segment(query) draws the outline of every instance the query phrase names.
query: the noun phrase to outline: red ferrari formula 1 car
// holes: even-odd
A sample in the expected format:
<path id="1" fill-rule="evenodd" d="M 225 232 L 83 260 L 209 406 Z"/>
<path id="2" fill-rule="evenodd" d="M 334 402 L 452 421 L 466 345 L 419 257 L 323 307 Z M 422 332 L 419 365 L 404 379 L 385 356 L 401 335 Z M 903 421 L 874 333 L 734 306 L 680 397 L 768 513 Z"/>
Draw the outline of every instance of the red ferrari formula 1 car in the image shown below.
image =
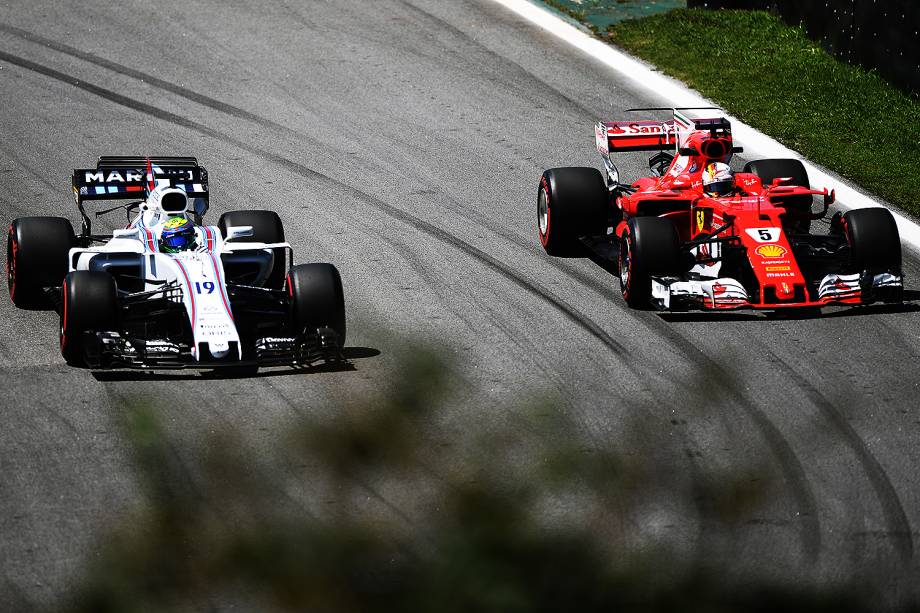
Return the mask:
<path id="1" fill-rule="evenodd" d="M 595 168 L 556 168 L 545 171 L 539 185 L 537 208 L 539 239 L 548 254 L 563 256 L 584 253 L 584 244 L 605 243 L 617 253 L 621 291 L 628 305 L 666 310 L 707 309 L 778 309 L 902 301 L 903 291 L 899 234 L 892 213 L 883 208 L 853 210 L 831 217 L 828 234 L 812 234 L 812 221 L 826 217 L 834 192 L 811 190 L 805 167 L 795 159 L 766 159 L 749 162 L 735 174 L 728 165 L 733 153 L 742 150 L 733 144 L 730 123 L 725 118 L 689 119 L 678 109 L 632 109 L 674 112 L 671 121 L 599 121 L 595 127 L 597 148 L 603 159 L 607 178 Z M 621 184 L 611 153 L 656 150 L 649 163 L 651 177 L 641 178 L 629 185 Z"/>

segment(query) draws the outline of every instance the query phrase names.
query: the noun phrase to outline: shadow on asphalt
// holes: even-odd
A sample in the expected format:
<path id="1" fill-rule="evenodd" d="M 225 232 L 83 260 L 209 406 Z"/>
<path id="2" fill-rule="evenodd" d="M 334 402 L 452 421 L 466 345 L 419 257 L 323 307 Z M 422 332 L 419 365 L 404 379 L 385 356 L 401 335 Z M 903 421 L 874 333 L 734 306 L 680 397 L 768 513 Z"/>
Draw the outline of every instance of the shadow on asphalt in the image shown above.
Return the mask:
<path id="1" fill-rule="evenodd" d="M 337 362 L 329 362 L 306 367 L 273 367 L 269 370 L 258 370 L 251 367 L 242 367 L 236 368 L 228 367 L 210 370 L 198 370 L 192 369 L 171 371 L 167 370 L 131 370 L 127 369 L 106 371 L 93 371 L 92 375 L 97 381 L 104 382 L 152 381 L 163 380 L 175 381 L 188 380 L 208 380 L 251 379 L 312 374 L 356 371 L 353 361 L 380 356 L 382 351 L 374 348 L 357 346 L 343 348 L 344 360 Z"/>

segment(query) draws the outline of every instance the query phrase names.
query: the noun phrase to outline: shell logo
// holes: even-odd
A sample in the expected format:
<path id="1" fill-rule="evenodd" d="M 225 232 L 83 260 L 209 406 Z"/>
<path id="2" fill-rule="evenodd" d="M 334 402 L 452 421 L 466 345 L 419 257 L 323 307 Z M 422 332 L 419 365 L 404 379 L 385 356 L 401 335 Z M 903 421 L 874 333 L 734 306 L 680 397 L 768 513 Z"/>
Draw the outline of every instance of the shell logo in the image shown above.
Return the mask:
<path id="1" fill-rule="evenodd" d="M 783 256 L 788 252 L 785 248 L 776 244 L 769 244 L 758 247 L 754 252 L 765 258 L 778 258 Z"/>

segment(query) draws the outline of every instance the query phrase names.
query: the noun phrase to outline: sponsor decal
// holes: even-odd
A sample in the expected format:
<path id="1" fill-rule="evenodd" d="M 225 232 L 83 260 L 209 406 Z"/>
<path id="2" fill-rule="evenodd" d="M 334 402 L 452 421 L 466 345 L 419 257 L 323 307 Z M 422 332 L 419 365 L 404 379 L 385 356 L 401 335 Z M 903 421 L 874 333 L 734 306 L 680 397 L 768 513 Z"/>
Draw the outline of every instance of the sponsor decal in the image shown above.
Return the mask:
<path id="1" fill-rule="evenodd" d="M 662 124 L 654 123 L 645 124 L 635 123 L 631 123 L 624 127 L 620 125 L 611 125 L 607 127 L 607 134 L 611 136 L 621 136 L 625 135 L 629 136 L 640 135 L 659 135 L 664 132 Z"/>
<path id="2" fill-rule="evenodd" d="M 135 182 L 141 181 L 142 177 L 141 172 L 132 171 L 128 171 L 123 175 L 119 170 L 112 170 L 106 175 L 103 171 L 89 172 L 85 172 L 84 182 L 88 183 Z"/>
<path id="3" fill-rule="evenodd" d="M 769 272 L 765 274 L 767 278 L 786 278 L 796 276 L 791 272 Z"/>
<path id="4" fill-rule="evenodd" d="M 674 176 L 681 174 L 687 167 L 690 158 L 687 156 L 678 156 L 675 161 L 671 169 L 668 174 Z"/>
<path id="5" fill-rule="evenodd" d="M 603 154 L 609 153 L 609 148 L 606 131 L 601 123 L 595 126 L 596 145 L 597 151 Z"/>
<path id="6" fill-rule="evenodd" d="M 766 244 L 758 247 L 754 252 L 764 258 L 776 258 L 783 257 L 788 252 L 785 248 L 777 244 Z"/>
<path id="7" fill-rule="evenodd" d="M 783 293 L 787 294 L 791 293 L 791 290 L 789 286 L 786 282 L 782 282 L 781 285 Z"/>
<path id="8" fill-rule="evenodd" d="M 791 271 L 791 266 L 766 266 L 765 268 L 767 272 L 784 272 Z"/>
<path id="9" fill-rule="evenodd" d="M 662 134 L 662 128 L 660 124 L 651 125 L 629 124 L 628 129 L 629 133 L 634 134 Z"/>

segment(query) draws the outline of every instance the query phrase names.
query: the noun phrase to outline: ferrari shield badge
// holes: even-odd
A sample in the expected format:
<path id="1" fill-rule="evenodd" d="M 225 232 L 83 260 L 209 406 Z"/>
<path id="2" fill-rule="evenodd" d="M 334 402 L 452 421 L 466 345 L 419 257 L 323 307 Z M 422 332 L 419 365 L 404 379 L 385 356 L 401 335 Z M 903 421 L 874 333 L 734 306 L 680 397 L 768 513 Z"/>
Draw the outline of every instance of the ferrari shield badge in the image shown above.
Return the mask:
<path id="1" fill-rule="evenodd" d="M 697 208 L 695 212 L 696 226 L 697 233 L 702 232 L 706 226 L 707 209 L 701 208 Z"/>

